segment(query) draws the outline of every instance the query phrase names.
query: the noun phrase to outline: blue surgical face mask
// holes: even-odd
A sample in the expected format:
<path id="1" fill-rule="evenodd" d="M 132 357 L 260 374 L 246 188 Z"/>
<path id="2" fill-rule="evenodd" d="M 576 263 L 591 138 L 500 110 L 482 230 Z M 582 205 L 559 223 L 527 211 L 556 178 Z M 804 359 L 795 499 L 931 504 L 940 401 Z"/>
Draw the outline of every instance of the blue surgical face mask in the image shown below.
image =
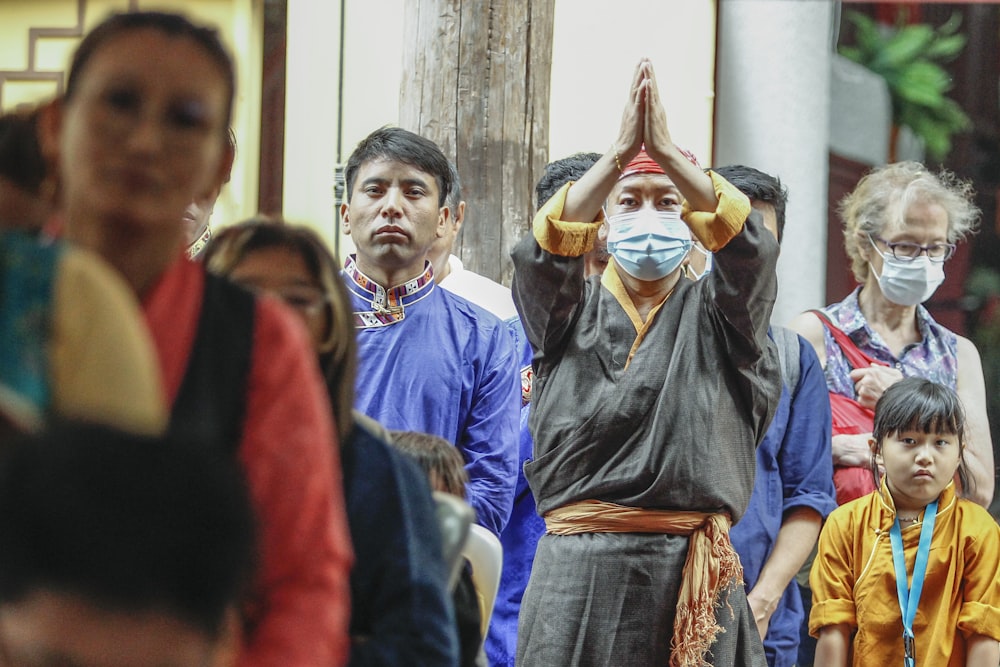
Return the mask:
<path id="1" fill-rule="evenodd" d="M 679 267 L 692 246 L 690 230 L 676 211 L 663 211 L 644 208 L 639 210 L 607 217 L 609 228 L 607 242 L 608 251 L 624 271 L 636 279 L 647 281 L 655 281 L 667 276 Z"/>

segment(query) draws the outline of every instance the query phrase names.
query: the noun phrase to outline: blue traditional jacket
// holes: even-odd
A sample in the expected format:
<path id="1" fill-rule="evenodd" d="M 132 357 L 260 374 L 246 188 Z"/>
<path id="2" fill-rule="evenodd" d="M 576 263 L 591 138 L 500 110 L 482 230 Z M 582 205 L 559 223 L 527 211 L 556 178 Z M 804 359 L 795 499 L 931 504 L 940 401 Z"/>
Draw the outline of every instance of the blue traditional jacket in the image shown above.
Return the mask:
<path id="1" fill-rule="evenodd" d="M 360 272 L 352 256 L 347 261 L 343 275 L 351 295 L 357 330 L 359 364 L 355 408 L 392 430 L 410 430 L 438 435 L 457 445 L 464 457 L 469 478 L 466 497 L 476 511 L 478 522 L 499 536 L 510 515 L 517 477 L 519 416 L 521 385 L 511 336 L 503 322 L 485 310 L 460 297 L 436 287 L 429 262 L 423 274 L 403 284 L 385 289 Z"/>

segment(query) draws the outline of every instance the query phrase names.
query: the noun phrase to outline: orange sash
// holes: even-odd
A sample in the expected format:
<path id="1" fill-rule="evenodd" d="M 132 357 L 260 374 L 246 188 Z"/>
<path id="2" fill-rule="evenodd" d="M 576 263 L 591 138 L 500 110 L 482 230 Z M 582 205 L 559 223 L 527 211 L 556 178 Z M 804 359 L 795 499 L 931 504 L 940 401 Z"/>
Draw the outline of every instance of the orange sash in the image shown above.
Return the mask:
<path id="1" fill-rule="evenodd" d="M 722 592 L 734 584 L 742 585 L 742 567 L 729 539 L 730 518 L 724 514 L 634 508 L 597 500 L 584 500 L 549 511 L 544 517 L 548 533 L 558 535 L 603 532 L 654 533 L 692 536 L 683 569 L 671 644 L 670 667 L 686 667 L 708 665 L 703 658 L 719 633 L 725 630 L 716 622 L 715 609 Z"/>

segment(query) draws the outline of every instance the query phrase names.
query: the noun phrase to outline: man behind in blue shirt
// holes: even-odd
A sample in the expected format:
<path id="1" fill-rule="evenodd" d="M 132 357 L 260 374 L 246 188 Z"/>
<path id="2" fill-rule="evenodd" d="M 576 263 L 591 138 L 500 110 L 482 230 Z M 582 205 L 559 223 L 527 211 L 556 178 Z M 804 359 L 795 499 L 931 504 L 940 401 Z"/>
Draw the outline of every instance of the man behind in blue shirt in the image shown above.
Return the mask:
<path id="1" fill-rule="evenodd" d="M 823 370 L 812 347 L 790 330 L 772 326 L 769 333 L 778 347 L 784 386 L 776 414 L 757 450 L 755 483 L 746 515 L 731 529 L 730 538 L 742 562 L 748 599 L 764 644 L 769 667 L 791 667 L 796 663 L 800 628 L 804 613 L 794 577 L 810 555 L 818 537 L 823 519 L 836 507 L 832 480 L 831 423 L 829 400 Z M 777 179 L 750 167 L 730 166 L 715 170 L 750 198 L 752 207 L 761 212 L 766 226 L 780 242 L 784 226 L 787 191 Z"/>
<path id="2" fill-rule="evenodd" d="M 477 513 L 478 522 L 498 535 L 509 518 L 517 475 L 520 384 L 512 339 L 501 321 L 487 311 L 435 285 L 431 263 L 425 259 L 433 242 L 444 234 L 451 217 L 445 198 L 452 184 L 448 160 L 434 142 L 406 130 L 384 126 L 363 139 L 349 158 L 345 171 L 347 202 L 340 207 L 343 231 L 352 237 L 358 252 L 348 258 L 343 272 L 354 310 L 359 356 L 355 408 L 391 429 L 432 433 L 455 443 L 464 457 L 469 478 L 466 497 Z"/>

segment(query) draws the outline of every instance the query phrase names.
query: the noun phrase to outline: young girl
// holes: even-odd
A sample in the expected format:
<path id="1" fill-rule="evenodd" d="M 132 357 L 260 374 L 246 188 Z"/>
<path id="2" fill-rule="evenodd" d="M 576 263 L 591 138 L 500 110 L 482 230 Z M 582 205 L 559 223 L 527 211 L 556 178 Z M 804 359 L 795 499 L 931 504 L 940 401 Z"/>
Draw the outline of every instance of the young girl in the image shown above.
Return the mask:
<path id="1" fill-rule="evenodd" d="M 947 387 L 919 378 L 905 378 L 888 388 L 876 405 L 872 442 L 872 470 L 881 461 L 885 475 L 879 490 L 835 509 L 824 526 L 810 580 L 814 599 L 809 625 L 810 633 L 818 637 L 815 666 L 901 665 L 908 667 L 996 666 L 1000 660 L 1000 582 L 996 577 L 1000 562 L 1000 527 L 982 507 L 957 495 L 953 480 L 957 471 L 963 489 L 968 490 L 969 475 L 964 459 L 965 415 L 956 393 Z"/>

